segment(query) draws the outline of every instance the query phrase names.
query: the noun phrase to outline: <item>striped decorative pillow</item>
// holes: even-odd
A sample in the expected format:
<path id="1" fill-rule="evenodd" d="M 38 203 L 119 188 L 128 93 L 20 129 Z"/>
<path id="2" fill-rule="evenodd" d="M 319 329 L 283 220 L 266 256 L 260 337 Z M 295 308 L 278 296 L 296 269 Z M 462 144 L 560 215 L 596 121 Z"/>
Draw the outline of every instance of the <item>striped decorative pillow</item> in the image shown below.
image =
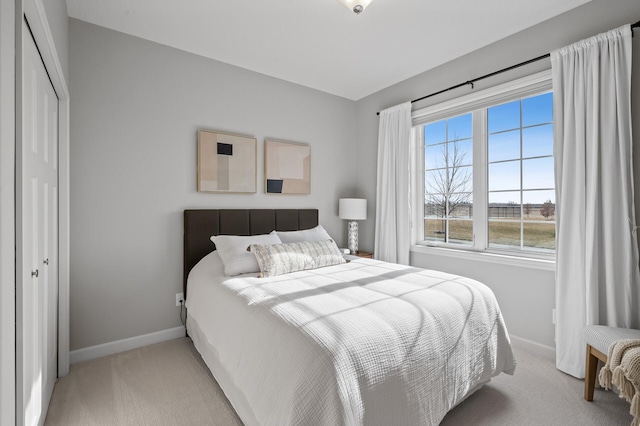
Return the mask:
<path id="1" fill-rule="evenodd" d="M 304 270 L 312 269 L 345 263 L 345 260 L 332 240 L 324 241 L 310 241 L 281 244 L 251 244 L 249 250 L 254 253 L 261 272 L 260 277 L 269 277 Z"/>

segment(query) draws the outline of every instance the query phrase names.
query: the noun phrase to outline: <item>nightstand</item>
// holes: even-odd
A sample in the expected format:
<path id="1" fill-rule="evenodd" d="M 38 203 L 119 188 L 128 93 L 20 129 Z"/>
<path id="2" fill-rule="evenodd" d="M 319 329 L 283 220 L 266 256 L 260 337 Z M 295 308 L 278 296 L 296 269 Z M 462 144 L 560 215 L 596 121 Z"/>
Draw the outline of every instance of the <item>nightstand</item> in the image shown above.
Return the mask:
<path id="1" fill-rule="evenodd" d="M 356 253 L 352 253 L 352 255 L 357 256 L 363 258 L 368 258 L 373 259 L 373 253 L 369 252 L 359 251 Z"/>

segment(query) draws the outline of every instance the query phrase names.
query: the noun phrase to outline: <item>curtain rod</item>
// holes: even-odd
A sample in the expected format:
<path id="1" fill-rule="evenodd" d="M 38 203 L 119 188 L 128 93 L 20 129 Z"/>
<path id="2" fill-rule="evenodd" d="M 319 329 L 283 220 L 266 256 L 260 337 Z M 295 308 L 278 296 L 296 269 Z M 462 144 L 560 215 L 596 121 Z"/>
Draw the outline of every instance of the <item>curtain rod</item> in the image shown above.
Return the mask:
<path id="1" fill-rule="evenodd" d="M 465 86 L 470 85 L 473 90 L 474 86 L 474 83 L 481 80 L 518 68 L 543 59 L 550 57 L 550 52 L 532 59 L 516 64 L 494 72 L 469 80 L 441 90 L 424 96 L 413 100 L 410 103 L 414 103 L 443 93 L 452 90 Z M 632 30 L 636 28 L 640 27 L 640 21 L 639 21 L 631 25 Z M 377 112 L 376 115 L 380 115 L 380 112 Z"/>

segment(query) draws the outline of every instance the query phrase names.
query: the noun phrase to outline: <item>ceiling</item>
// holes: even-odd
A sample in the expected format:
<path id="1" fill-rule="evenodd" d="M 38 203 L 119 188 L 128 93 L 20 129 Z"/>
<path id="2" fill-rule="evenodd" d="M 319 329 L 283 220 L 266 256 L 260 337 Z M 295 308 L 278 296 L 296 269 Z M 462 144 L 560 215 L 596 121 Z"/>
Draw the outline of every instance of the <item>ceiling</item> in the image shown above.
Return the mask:
<path id="1" fill-rule="evenodd" d="M 67 0 L 69 16 L 105 27 L 346 98 L 357 100 L 581 5 L 591 0 L 374 0 L 362 14 L 357 15 L 335 0 Z"/>

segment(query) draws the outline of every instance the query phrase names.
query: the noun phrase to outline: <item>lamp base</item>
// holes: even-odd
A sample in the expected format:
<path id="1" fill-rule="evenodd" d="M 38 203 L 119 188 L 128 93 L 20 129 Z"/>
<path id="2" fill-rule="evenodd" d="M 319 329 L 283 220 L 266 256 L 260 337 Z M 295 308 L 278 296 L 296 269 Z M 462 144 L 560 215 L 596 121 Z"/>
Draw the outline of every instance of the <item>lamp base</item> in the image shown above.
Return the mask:
<path id="1" fill-rule="evenodd" d="M 358 252 L 358 225 L 357 221 L 348 221 L 348 247 L 351 253 L 354 254 Z"/>

